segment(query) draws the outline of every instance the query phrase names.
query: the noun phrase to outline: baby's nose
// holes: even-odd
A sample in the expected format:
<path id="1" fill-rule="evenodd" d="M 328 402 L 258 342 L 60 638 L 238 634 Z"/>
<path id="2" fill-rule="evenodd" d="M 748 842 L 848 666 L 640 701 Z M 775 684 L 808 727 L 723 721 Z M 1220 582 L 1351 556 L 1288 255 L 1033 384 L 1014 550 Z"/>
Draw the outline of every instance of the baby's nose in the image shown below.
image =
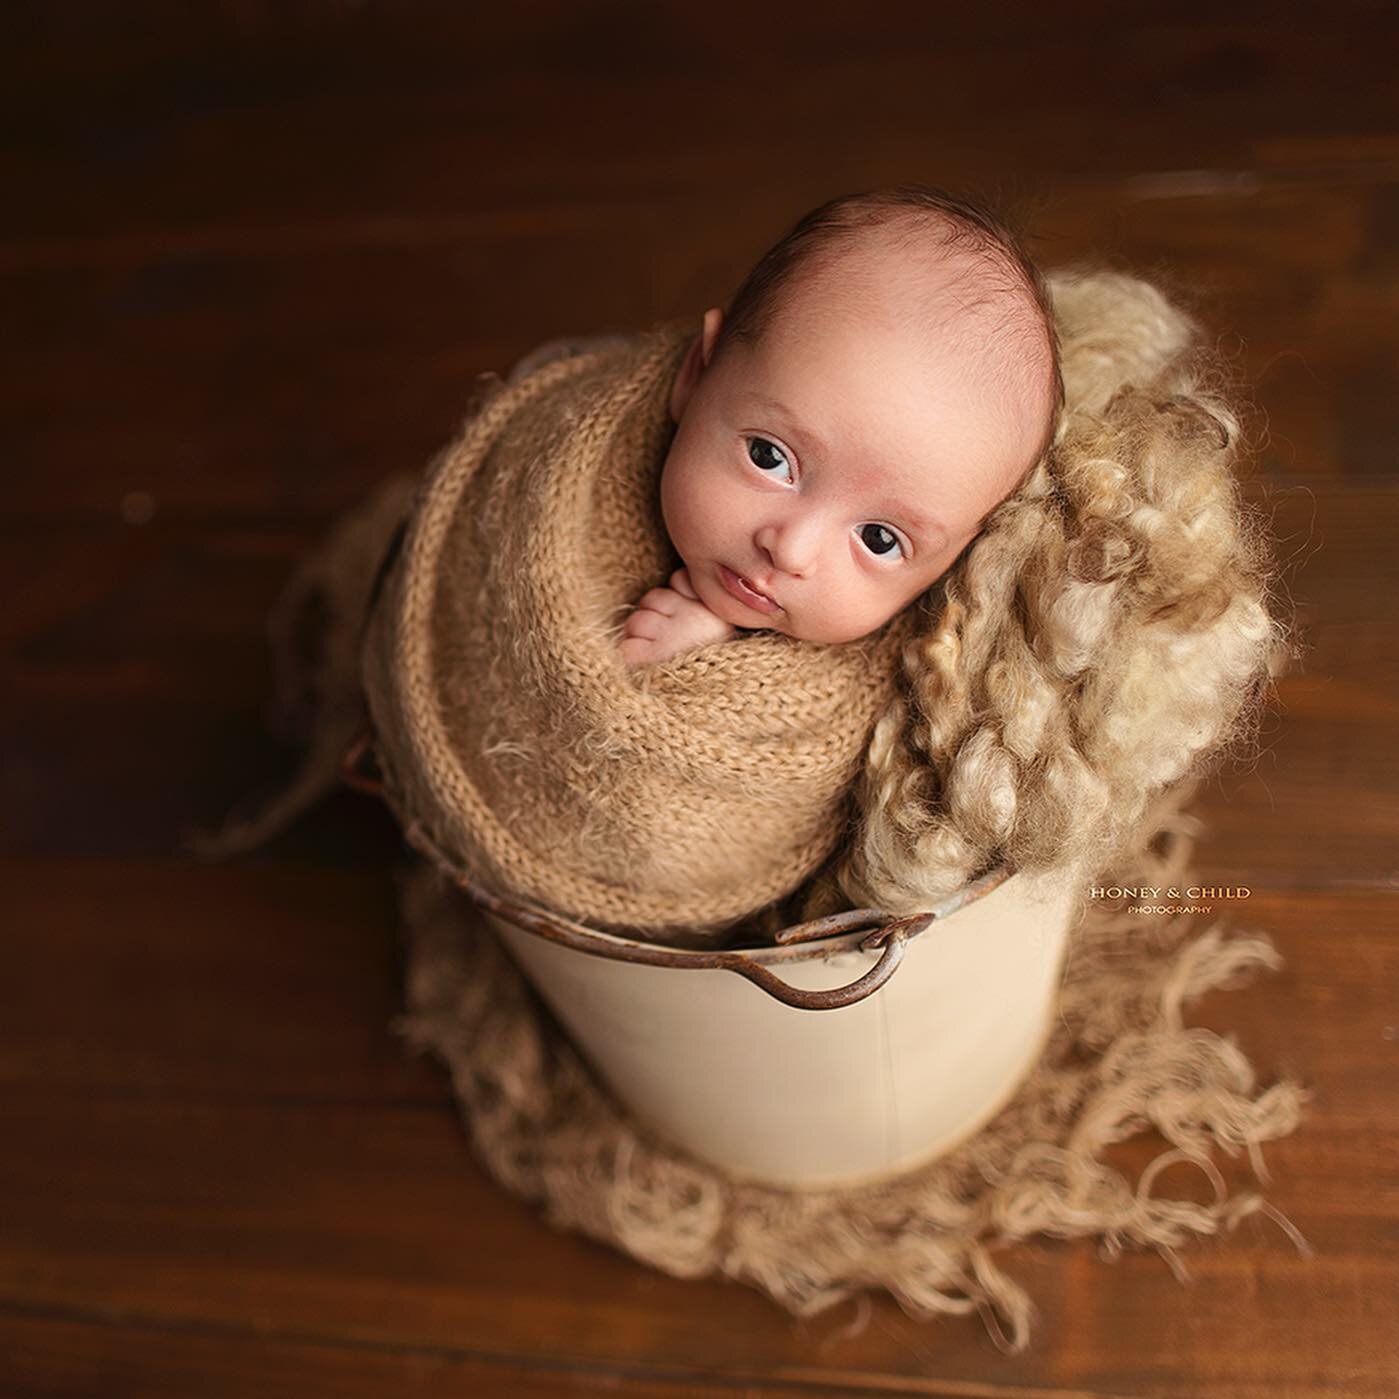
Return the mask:
<path id="1" fill-rule="evenodd" d="M 797 577 L 806 577 L 814 568 L 819 546 L 819 531 L 811 522 L 787 521 L 780 524 L 770 523 L 762 528 L 756 536 L 756 543 L 770 558 L 775 568 L 786 574 Z"/>

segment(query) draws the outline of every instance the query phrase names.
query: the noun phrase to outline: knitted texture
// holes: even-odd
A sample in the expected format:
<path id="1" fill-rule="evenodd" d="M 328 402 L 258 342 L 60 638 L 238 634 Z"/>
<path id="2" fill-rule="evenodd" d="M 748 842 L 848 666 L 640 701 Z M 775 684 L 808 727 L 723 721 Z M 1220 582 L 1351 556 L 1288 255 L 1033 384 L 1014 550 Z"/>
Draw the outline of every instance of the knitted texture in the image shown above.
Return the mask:
<path id="1" fill-rule="evenodd" d="M 826 647 L 754 631 L 636 671 L 623 664 L 617 643 L 629 607 L 676 568 L 659 513 L 658 478 L 672 430 L 666 403 L 686 344 L 682 327 L 671 326 L 599 351 L 555 360 L 509 384 L 489 383 L 462 436 L 432 470 L 412 513 L 410 528 L 367 635 L 365 683 L 390 800 L 453 863 L 480 882 L 606 928 L 641 931 L 658 941 L 700 941 L 796 890 L 831 856 L 846 834 L 848 798 L 875 719 L 891 698 L 897 654 L 910 635 L 911 615 L 902 615 L 862 642 Z"/>

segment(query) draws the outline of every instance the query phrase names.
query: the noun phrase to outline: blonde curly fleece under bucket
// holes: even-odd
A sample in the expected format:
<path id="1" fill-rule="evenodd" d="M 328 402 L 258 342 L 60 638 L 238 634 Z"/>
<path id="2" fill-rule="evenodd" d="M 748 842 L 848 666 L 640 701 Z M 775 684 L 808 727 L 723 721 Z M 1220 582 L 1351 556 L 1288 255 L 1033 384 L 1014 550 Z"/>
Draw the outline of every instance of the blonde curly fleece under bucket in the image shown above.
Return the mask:
<path id="1" fill-rule="evenodd" d="M 645 1264 L 682 1279 L 721 1276 L 752 1286 L 795 1315 L 808 1316 L 872 1292 L 885 1292 L 917 1320 L 978 1312 L 995 1345 L 1012 1354 L 1029 1346 L 1037 1310 L 1009 1255 L 1002 1265 L 993 1255 L 1034 1236 L 1098 1240 L 1102 1257 L 1113 1260 L 1126 1248 L 1154 1247 L 1182 1283 L 1189 1275 L 1177 1251 L 1191 1239 L 1232 1230 L 1250 1214 L 1269 1215 L 1304 1256 L 1314 1251 L 1291 1222 L 1253 1189 L 1232 1193 L 1214 1157 L 1245 1152 L 1259 1181 L 1269 1180 L 1260 1145 L 1294 1131 L 1311 1092 L 1290 1078 L 1262 1086 L 1234 1038 L 1186 1022 L 1187 1007 L 1208 991 L 1235 987 L 1282 962 L 1264 933 L 1229 936 L 1219 923 L 1201 931 L 1191 915 L 1150 924 L 1127 908 L 1090 902 L 1072 934 L 1050 1042 L 1013 1100 L 976 1135 L 929 1165 L 877 1183 L 828 1190 L 788 1190 L 736 1181 L 653 1136 L 629 1117 L 574 1049 L 475 910 L 439 871 L 419 865 L 405 881 L 401 900 L 408 947 L 407 1006 L 397 1026 L 411 1045 L 435 1052 L 450 1072 L 464 1122 L 482 1163 L 506 1189 L 538 1205 L 549 1223 L 605 1242 Z M 1144 816 L 1136 854 L 1103 873 L 1108 884 L 1185 887 L 1197 823 L 1182 810 L 1195 784 L 1184 784 L 1159 797 Z M 1169 1144 L 1133 1181 L 1102 1158 L 1114 1143 L 1154 1130 Z M 1209 1179 L 1215 1197 L 1208 1205 L 1170 1195 L 1156 1184 L 1161 1171 L 1178 1162 L 1193 1165 Z"/>

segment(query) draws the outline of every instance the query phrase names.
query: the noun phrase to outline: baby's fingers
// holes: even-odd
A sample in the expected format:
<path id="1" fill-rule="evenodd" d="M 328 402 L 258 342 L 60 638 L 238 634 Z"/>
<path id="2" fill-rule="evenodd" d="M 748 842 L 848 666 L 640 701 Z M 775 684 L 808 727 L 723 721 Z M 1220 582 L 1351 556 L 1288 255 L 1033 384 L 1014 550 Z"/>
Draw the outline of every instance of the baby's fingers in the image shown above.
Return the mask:
<path id="1" fill-rule="evenodd" d="M 668 616 L 674 616 L 680 610 L 683 601 L 680 594 L 669 588 L 662 587 L 650 590 L 642 597 L 637 605 L 641 609 L 647 609 Z"/>
<path id="2" fill-rule="evenodd" d="M 637 637 L 627 637 L 622 640 L 619 646 L 619 651 L 623 661 L 628 666 L 634 666 L 651 662 L 657 658 L 657 647 L 652 639 Z"/>
<path id="3" fill-rule="evenodd" d="M 692 600 L 699 600 L 698 595 L 691 582 L 687 567 L 683 567 L 673 573 L 670 579 L 670 587 L 682 595 Z"/>
<path id="4" fill-rule="evenodd" d="M 623 627 L 624 637 L 655 640 L 660 634 L 665 624 L 663 616 L 655 611 L 638 608 L 629 615 Z"/>

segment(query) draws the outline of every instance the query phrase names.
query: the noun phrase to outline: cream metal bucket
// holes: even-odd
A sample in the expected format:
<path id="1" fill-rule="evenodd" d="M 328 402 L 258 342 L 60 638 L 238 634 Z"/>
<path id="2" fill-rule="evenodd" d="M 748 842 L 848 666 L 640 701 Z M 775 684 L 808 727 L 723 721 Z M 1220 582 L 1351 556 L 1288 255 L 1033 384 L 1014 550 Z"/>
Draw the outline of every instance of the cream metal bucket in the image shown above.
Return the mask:
<path id="1" fill-rule="evenodd" d="M 800 1189 L 877 1180 L 935 1158 L 969 1138 L 1008 1102 L 1040 1057 L 1049 1036 L 1069 934 L 1084 903 L 1077 867 L 1035 876 L 995 868 L 930 911 L 899 919 L 874 909 L 854 910 L 781 930 L 773 945 L 718 951 L 681 950 L 613 935 L 489 891 L 455 871 L 419 826 L 399 814 L 408 842 L 433 861 L 472 899 L 599 1077 L 640 1123 L 671 1143 L 738 1178 Z M 363 771 L 372 746 L 366 731 L 345 755 L 341 770 L 347 784 L 390 801 L 377 771 Z"/>
<path id="2" fill-rule="evenodd" d="M 737 1178 L 791 1187 L 815 1188 L 878 1179 L 936 1157 L 970 1136 L 1006 1104 L 1040 1057 L 1050 1032 L 1067 939 L 1082 894 L 1072 874 L 1034 878 L 997 869 L 928 914 L 897 921 L 866 909 L 785 930 L 780 945 L 717 953 L 680 951 L 606 934 L 469 889 L 515 959 L 594 1069 L 637 1120 L 665 1139 Z"/>

